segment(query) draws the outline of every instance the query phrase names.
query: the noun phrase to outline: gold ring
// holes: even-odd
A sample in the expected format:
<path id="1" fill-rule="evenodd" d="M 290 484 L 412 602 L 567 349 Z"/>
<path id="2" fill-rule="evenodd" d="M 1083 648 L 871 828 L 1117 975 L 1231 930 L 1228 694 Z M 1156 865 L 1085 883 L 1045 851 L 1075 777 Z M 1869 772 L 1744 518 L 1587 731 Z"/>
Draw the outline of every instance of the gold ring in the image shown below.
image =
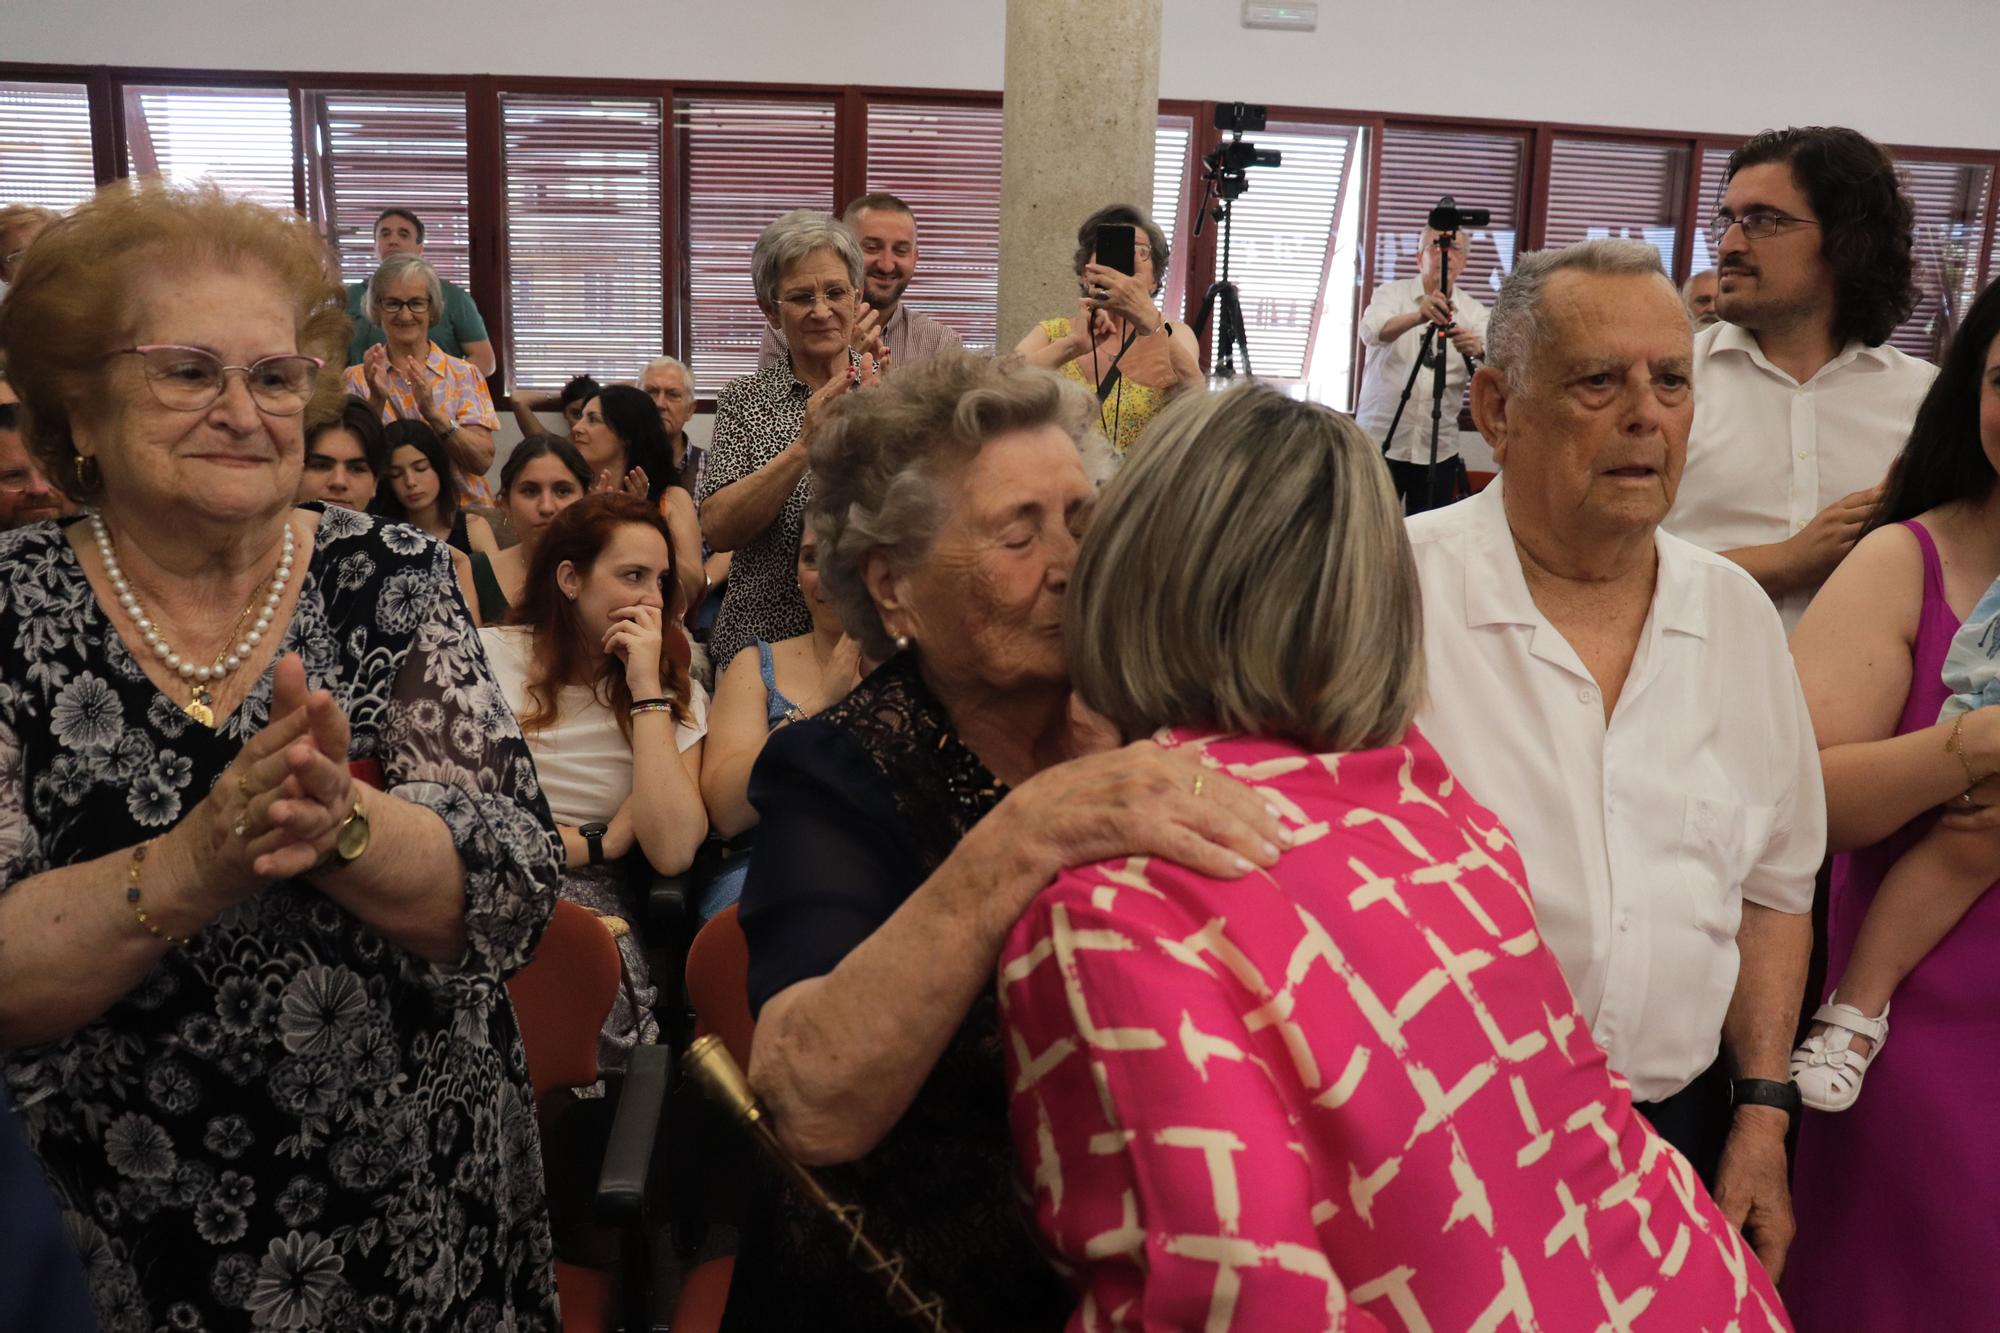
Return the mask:
<path id="1" fill-rule="evenodd" d="M 1194 779 L 1193 788 L 1193 795 L 1197 800 L 1202 796 L 1205 780 L 1205 773 L 1197 772 Z"/>

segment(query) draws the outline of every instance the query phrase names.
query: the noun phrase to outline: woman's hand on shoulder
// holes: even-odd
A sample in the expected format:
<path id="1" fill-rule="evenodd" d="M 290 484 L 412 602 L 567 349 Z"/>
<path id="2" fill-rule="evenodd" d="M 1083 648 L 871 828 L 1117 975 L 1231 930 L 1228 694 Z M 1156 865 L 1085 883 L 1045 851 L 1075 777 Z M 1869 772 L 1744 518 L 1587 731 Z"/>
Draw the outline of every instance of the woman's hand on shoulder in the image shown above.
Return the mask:
<path id="1" fill-rule="evenodd" d="M 1021 785 L 1004 800 L 1017 837 L 1045 864 L 1039 867 L 1049 877 L 1066 868 L 1119 857 L 1144 856 L 1163 858 L 1214 879 L 1235 879 L 1274 864 L 1293 837 L 1273 807 L 1249 787 L 1205 764 L 1193 750 L 1167 750 L 1147 740 L 1051 766 Z"/>

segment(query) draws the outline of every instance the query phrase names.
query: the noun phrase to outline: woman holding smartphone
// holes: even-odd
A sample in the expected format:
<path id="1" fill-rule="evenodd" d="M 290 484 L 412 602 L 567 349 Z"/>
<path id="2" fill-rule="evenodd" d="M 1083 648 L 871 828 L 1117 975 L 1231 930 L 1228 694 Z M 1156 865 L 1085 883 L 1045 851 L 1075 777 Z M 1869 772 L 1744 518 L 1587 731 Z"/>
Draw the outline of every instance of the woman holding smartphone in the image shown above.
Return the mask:
<path id="1" fill-rule="evenodd" d="M 1179 390 L 1204 383 L 1197 338 L 1186 324 L 1170 322 L 1155 303 L 1164 285 L 1171 252 L 1163 232 L 1136 206 L 1115 203 L 1093 213 L 1081 224 L 1073 264 L 1081 288 L 1076 317 L 1047 319 L 1031 330 L 1014 349 L 1031 364 L 1058 371 L 1097 392 L 1104 432 L 1121 458 L 1164 403 Z"/>

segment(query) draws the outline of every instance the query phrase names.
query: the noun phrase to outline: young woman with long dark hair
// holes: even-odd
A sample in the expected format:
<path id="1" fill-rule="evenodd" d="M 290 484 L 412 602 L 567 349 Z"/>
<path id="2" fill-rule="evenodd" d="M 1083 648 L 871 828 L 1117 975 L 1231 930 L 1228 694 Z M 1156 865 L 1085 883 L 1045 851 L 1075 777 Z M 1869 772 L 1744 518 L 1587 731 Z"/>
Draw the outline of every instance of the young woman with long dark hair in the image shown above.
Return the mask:
<path id="1" fill-rule="evenodd" d="M 422 421 L 403 420 L 390 423 L 384 430 L 389 465 L 368 508 L 370 512 L 391 520 L 406 523 L 449 545 L 454 571 L 475 624 L 485 623 L 478 610 L 483 601 L 491 603 L 491 588 L 482 599 L 482 586 L 491 580 L 490 560 L 499 548 L 486 519 L 463 511 L 450 457 L 441 438 Z"/>
<path id="2" fill-rule="evenodd" d="M 703 567 L 701 533 L 692 496 L 675 482 L 672 446 L 655 405 L 645 393 L 628 385 L 613 385 L 586 402 L 570 436 L 594 475 L 593 489 L 621 489 L 653 501 L 668 524 L 683 601 L 689 613 L 698 608 L 707 588 Z"/>
<path id="3" fill-rule="evenodd" d="M 500 501 L 511 523 L 515 544 L 500 550 L 490 561 L 497 594 L 497 605 L 487 620 L 497 624 L 522 595 L 528 570 L 543 534 L 556 515 L 589 492 L 592 474 L 573 445 L 566 438 L 545 433 L 527 436 L 511 453 L 501 473 Z"/>

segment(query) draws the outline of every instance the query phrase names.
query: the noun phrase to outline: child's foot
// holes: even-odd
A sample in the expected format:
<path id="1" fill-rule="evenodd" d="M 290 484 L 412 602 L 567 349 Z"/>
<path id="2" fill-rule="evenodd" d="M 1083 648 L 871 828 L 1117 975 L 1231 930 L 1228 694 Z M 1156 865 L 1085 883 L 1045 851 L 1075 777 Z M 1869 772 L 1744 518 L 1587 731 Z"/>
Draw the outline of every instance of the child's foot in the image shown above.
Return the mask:
<path id="1" fill-rule="evenodd" d="M 1871 1017 L 1836 998 L 1816 1011 L 1811 1033 L 1792 1055 L 1791 1072 L 1805 1105 L 1824 1111 L 1840 1111 L 1849 1108 L 1858 1096 L 1867 1067 L 1886 1040 L 1889 1005 L 1884 1003 L 1881 1014 Z"/>

